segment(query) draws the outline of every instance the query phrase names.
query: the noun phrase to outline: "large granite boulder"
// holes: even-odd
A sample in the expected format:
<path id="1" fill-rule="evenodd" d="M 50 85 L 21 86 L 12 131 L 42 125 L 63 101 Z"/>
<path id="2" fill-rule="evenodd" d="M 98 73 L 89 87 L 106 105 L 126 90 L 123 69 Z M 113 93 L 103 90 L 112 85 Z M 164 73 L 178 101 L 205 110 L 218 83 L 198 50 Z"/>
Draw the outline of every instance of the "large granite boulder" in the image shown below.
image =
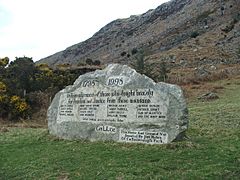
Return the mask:
<path id="1" fill-rule="evenodd" d="M 82 75 L 76 80 L 72 86 L 69 86 L 57 93 L 48 111 L 48 125 L 50 134 L 66 139 L 87 139 L 92 141 L 99 140 L 111 140 L 121 142 L 133 142 L 155 144 L 162 144 L 171 142 L 182 137 L 188 126 L 188 112 L 182 91 L 179 86 L 163 83 L 156 83 L 151 79 L 144 75 L 138 73 L 126 65 L 113 64 L 102 70 L 100 70 Z"/>

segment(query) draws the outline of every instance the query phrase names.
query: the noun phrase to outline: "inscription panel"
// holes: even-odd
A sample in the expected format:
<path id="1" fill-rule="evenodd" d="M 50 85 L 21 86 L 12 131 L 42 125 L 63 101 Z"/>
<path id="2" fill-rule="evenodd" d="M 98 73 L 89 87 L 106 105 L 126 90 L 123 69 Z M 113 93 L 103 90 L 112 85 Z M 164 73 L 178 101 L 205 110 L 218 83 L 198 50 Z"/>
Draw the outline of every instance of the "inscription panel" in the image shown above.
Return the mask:
<path id="1" fill-rule="evenodd" d="M 120 132 L 119 141 L 124 142 L 130 142 L 154 144 L 163 144 L 167 143 L 168 138 L 168 134 L 164 132 L 160 132 L 146 131 L 142 131 L 130 130 L 120 129 Z"/>
<path id="2" fill-rule="evenodd" d="M 159 119 L 164 120 L 166 119 L 168 101 L 167 103 L 167 99 L 164 103 L 163 101 L 159 102 L 159 94 L 152 89 L 132 89 L 112 88 L 112 86 L 119 86 L 124 84 L 126 78 L 122 77 L 114 77 L 108 79 L 106 87 L 99 87 L 98 80 L 86 80 L 80 84 L 82 84 L 81 88 L 77 89 L 73 92 L 64 94 L 61 95 L 60 100 L 59 112 L 57 118 L 57 122 L 60 123 L 64 121 L 73 121 L 94 123 L 105 122 L 119 123 L 134 122 L 142 123 L 147 121 L 154 123 L 158 123 Z"/>

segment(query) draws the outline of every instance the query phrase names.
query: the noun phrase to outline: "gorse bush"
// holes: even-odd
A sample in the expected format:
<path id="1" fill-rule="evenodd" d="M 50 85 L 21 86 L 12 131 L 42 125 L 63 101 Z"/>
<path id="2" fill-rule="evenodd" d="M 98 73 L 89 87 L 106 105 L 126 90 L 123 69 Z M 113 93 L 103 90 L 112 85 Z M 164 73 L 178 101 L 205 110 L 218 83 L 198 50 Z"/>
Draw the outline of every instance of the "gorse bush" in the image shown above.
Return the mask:
<path id="1" fill-rule="evenodd" d="M 2 82 L 0 80 L 0 93 L 5 93 L 6 91 L 6 85 Z"/>
<path id="2" fill-rule="evenodd" d="M 66 64 L 58 65 L 57 69 L 52 69 L 46 64 L 35 65 L 32 58 L 25 57 L 17 58 L 9 64 L 9 59 L 7 58 L 0 59 L 0 119 L 19 120 L 17 119 L 31 117 L 32 113 L 38 111 L 42 108 L 47 108 L 49 104 L 45 103 L 50 103 L 50 99 L 60 90 L 66 86 L 72 84 L 78 76 L 84 73 L 94 70 L 95 69 L 71 69 L 70 64 Z M 95 63 L 100 64 L 100 61 Z M 42 97 L 45 100 L 41 100 Z"/>
<path id="3" fill-rule="evenodd" d="M 0 58 L 0 67 L 6 67 L 4 66 L 8 65 L 9 61 L 9 58 L 7 57 L 3 58 Z"/>
<path id="4" fill-rule="evenodd" d="M 0 95 L 0 104 L 1 108 L 0 109 L 0 118 L 7 118 L 10 120 L 16 120 L 22 118 L 27 118 L 29 115 L 30 117 L 30 107 L 26 101 L 25 100 L 25 99 L 18 97 L 20 96 L 15 96 L 17 95 L 11 97 L 5 94 L 3 95 L 4 94 Z"/>
<path id="5" fill-rule="evenodd" d="M 18 96 L 12 96 L 10 99 L 10 105 L 11 111 L 10 116 L 11 118 L 9 119 L 18 119 L 19 117 L 22 118 L 26 118 L 30 115 L 29 112 L 30 108 L 26 101 Z"/>

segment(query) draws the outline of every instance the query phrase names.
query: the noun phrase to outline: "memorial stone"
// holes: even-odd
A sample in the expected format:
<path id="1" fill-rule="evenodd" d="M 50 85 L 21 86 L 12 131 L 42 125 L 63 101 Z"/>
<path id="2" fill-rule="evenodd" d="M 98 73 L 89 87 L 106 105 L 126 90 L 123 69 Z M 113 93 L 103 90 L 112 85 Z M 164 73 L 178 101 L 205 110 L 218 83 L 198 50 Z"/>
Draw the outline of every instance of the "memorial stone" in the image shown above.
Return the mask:
<path id="1" fill-rule="evenodd" d="M 188 126 L 188 112 L 181 88 L 175 85 L 163 83 L 156 83 L 151 79 L 144 75 L 138 73 L 126 65 L 112 64 L 104 69 L 82 75 L 76 80 L 72 86 L 68 86 L 56 94 L 48 111 L 48 125 L 50 134 L 66 139 L 87 139 L 91 141 L 102 140 L 122 142 L 157 144 L 163 144 L 172 142 L 173 140 L 181 138 Z"/>

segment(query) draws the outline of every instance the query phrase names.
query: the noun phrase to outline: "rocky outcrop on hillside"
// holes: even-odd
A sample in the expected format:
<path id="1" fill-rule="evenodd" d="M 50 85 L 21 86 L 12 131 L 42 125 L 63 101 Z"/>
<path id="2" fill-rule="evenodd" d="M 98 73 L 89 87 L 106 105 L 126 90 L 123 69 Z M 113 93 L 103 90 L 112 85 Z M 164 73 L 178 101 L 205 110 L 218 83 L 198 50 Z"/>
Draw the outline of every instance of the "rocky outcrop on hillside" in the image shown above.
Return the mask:
<path id="1" fill-rule="evenodd" d="M 209 64 L 212 66 L 219 64 L 230 64 L 239 63 L 240 49 L 240 0 L 172 0 L 161 5 L 157 8 L 149 11 L 141 15 L 131 16 L 125 19 L 118 19 L 106 25 L 90 38 L 85 41 L 67 48 L 65 50 L 40 60 L 36 63 L 46 63 L 53 67 L 59 64 L 67 64 L 76 65 L 84 63 L 86 59 L 97 60 L 104 64 L 115 62 L 123 64 L 128 64 L 132 62 L 140 49 L 144 50 L 146 55 L 149 56 L 150 61 L 160 61 L 163 59 L 169 63 L 174 67 L 189 67 L 195 68 L 202 65 Z"/>

